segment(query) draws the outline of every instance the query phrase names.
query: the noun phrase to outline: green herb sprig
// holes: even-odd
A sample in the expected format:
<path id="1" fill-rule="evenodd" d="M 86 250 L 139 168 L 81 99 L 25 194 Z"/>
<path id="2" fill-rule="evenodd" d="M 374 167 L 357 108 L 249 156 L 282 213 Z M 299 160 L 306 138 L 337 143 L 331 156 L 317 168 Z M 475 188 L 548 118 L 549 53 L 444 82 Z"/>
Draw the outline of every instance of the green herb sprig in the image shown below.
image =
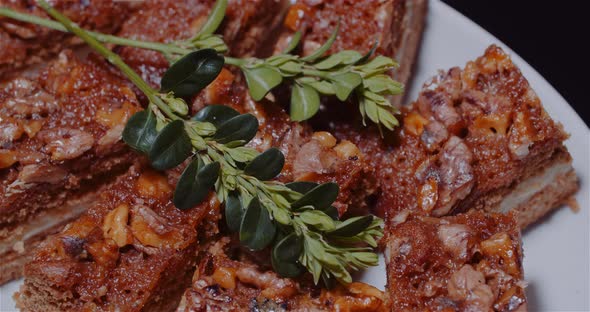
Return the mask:
<path id="1" fill-rule="evenodd" d="M 297 47 L 301 38 L 301 33 L 296 33 L 284 53 L 264 59 L 224 57 L 225 64 L 239 67 L 245 76 L 251 96 L 254 100 L 259 101 L 275 88 L 286 81 L 292 86 L 290 105 L 290 116 L 293 121 L 302 121 L 311 118 L 318 112 L 320 105 L 320 96 L 336 96 L 341 102 L 353 97 L 357 99 L 359 110 L 364 122 L 368 119 L 378 125 L 391 130 L 399 124 L 394 115 L 398 111 L 390 102 L 387 97 L 391 95 L 397 95 L 403 93 L 403 85 L 393 80 L 387 73 L 399 65 L 393 60 L 384 56 L 372 57 L 377 44 L 367 54 L 363 55 L 356 51 L 348 50 L 325 56 L 336 39 L 339 29 L 339 25 L 324 45 L 310 55 L 303 57 L 289 53 Z M 93 32 L 87 32 L 95 39 L 102 42 L 153 50 L 161 52 L 172 64 L 192 52 L 204 49 L 212 49 L 220 53 L 227 52 L 228 48 L 221 36 L 214 34 L 224 18 L 228 0 L 217 0 L 209 17 L 202 29 L 190 39 L 164 43 L 141 41 Z M 27 14 L 17 12 L 7 8 L 0 8 L 0 14 L 18 20 L 36 24 L 62 31 L 69 31 L 63 25 L 50 20 Z M 183 93 L 175 94 L 182 97 Z"/>
<path id="2" fill-rule="evenodd" d="M 241 114 L 229 107 L 220 105 L 209 105 L 190 118 L 186 102 L 174 94 L 191 95 L 201 90 L 215 78 L 224 64 L 222 56 L 212 49 L 191 52 L 180 59 L 167 71 L 162 80 L 162 90 L 158 91 L 152 88 L 115 54 L 44 1 L 39 0 L 39 5 L 68 30 L 75 34 L 122 71 L 150 100 L 147 110 L 134 114 L 127 123 L 123 133 L 123 140 L 134 149 L 147 155 L 153 167 L 160 170 L 174 168 L 189 159 L 190 162 L 181 175 L 173 195 L 173 203 L 180 209 L 189 209 L 201 203 L 213 188 L 221 202 L 225 203 L 225 216 L 229 230 L 238 232 L 241 244 L 256 251 L 272 246 L 271 259 L 274 270 L 284 277 L 295 277 L 306 271 L 311 273 L 316 284 L 321 278 L 327 285 L 334 279 L 342 283 L 352 282 L 349 271 L 362 269 L 378 264 L 377 256 L 372 250 L 382 235 L 382 220 L 369 215 L 340 221 L 336 210 L 332 205 L 338 194 L 338 184 L 331 183 L 296 182 L 285 184 L 273 180 L 282 170 L 285 156 L 275 147 L 261 153 L 245 145 L 254 137 L 258 129 L 258 120 L 252 114 Z"/>

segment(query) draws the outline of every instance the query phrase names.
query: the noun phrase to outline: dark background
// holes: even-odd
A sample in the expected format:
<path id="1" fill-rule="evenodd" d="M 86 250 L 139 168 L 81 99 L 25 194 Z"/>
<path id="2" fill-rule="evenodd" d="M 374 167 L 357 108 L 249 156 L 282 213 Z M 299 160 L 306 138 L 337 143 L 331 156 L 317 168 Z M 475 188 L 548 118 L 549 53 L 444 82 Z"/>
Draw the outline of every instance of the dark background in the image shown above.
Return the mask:
<path id="1" fill-rule="evenodd" d="M 547 79 L 578 113 L 586 123 L 590 125 L 590 65 L 590 11 L 586 9 L 588 2 L 575 0 L 549 1 L 523 0 L 442 0 L 484 28 L 510 47 Z"/>

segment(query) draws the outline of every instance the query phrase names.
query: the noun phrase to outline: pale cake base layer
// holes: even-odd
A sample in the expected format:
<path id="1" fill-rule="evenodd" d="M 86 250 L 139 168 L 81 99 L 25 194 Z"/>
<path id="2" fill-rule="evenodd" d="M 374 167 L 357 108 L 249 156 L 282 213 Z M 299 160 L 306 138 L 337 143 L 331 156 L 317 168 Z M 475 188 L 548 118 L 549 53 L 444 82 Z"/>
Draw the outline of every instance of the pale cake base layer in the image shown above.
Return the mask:
<path id="1" fill-rule="evenodd" d="M 515 186 L 515 188 L 503 198 L 499 205 L 488 211 L 506 213 L 510 211 L 518 211 L 518 223 L 521 228 L 524 228 L 540 219 L 545 215 L 568 201 L 579 188 L 578 180 L 570 160 L 558 160 L 537 174 L 527 178 Z"/>
<path id="2" fill-rule="evenodd" d="M 96 200 L 98 192 L 94 192 L 85 195 L 82 197 L 68 202 L 61 207 L 43 211 L 33 219 L 11 231 L 11 234 L 0 242 L 0 285 L 22 276 L 22 270 L 24 265 L 27 261 L 31 252 L 48 236 L 58 232 L 68 223 L 82 214 L 90 204 Z"/>
<path id="3" fill-rule="evenodd" d="M 556 175 L 552 175 L 552 183 L 548 184 L 543 188 L 532 195 L 527 201 L 523 201 L 516 209 L 519 213 L 518 221 L 519 225 L 523 229 L 531 224 L 540 220 L 543 216 L 567 203 L 570 198 L 576 193 L 579 187 L 578 179 L 573 168 L 570 165 L 568 169 Z"/>

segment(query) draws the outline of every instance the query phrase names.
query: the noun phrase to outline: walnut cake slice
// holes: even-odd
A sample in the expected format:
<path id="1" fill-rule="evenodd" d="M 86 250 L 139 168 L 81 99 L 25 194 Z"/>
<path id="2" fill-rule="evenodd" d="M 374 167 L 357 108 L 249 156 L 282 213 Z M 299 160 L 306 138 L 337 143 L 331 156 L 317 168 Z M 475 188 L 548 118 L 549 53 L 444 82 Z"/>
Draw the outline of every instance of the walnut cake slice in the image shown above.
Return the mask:
<path id="1" fill-rule="evenodd" d="M 401 211 L 408 209 L 430 216 L 442 216 L 475 209 L 493 212 L 518 211 L 519 226 L 525 227 L 565 203 L 578 190 L 578 181 L 572 165 L 572 159 L 564 144 L 568 136 L 559 123 L 554 122 L 544 109 L 540 100 L 520 71 L 499 47 L 490 46 L 484 55 L 466 65 L 464 69 L 456 68 L 443 72 L 426 85 L 416 101 L 409 107 L 403 109 L 400 118 L 402 124 L 399 129 L 383 138 L 375 128 L 357 128 L 353 122 L 340 122 L 325 127 L 339 138 L 349 140 L 358 145 L 363 154 L 371 156 L 368 162 L 376 165 L 365 168 L 367 189 L 374 189 L 378 214 L 387 214 L 391 220 Z"/>
<path id="2" fill-rule="evenodd" d="M 343 0 L 298 0 L 289 8 L 284 21 L 282 30 L 275 45 L 275 53 L 279 53 L 287 47 L 296 31 L 301 31 L 301 55 L 308 55 L 312 53 L 328 40 L 339 22 L 340 30 L 335 42 L 328 52 L 328 54 L 344 50 L 355 50 L 361 53 L 367 53 L 377 44 L 375 53 L 395 59 L 401 66 L 392 72 L 393 78 L 405 85 L 409 82 L 420 43 L 424 26 L 428 3 L 424 0 L 349 1 Z M 393 99 L 395 104 L 401 104 L 402 97 L 398 96 Z"/>
<path id="3" fill-rule="evenodd" d="M 516 217 L 513 213 L 507 214 L 490 214 L 479 211 L 448 217 L 436 218 L 406 214 L 388 229 L 385 255 L 387 264 L 388 289 L 388 298 L 391 311 L 527 311 L 524 288 L 526 284 L 523 280 L 521 239 Z"/>
<path id="4" fill-rule="evenodd" d="M 82 217 L 69 225 L 60 233 L 52 237 L 36 251 L 25 269 L 25 282 L 18 296 L 19 307 L 25 311 L 51 310 L 110 310 L 116 307 L 131 311 L 166 311 L 176 308 L 182 294 L 189 286 L 200 243 L 209 243 L 219 232 L 217 224 L 222 215 L 216 197 L 187 211 L 178 210 L 171 202 L 171 194 L 182 168 L 178 168 L 165 176 L 149 170 L 143 166 L 135 166 L 115 184 L 108 187 Z M 286 181 L 299 180 L 318 182 L 335 180 L 343 185 L 335 206 L 342 215 L 350 205 L 352 190 L 357 185 L 363 165 L 362 156 L 354 144 L 337 140 L 328 133 L 312 133 L 307 126 L 288 121 L 286 113 L 273 103 L 257 103 L 247 99 L 247 93 L 229 71 L 225 71 L 193 102 L 195 109 L 212 98 L 223 99 L 225 103 L 241 112 L 250 112 L 259 118 L 260 129 L 251 146 L 262 149 L 275 145 L 283 150 L 290 165 L 285 167 L 279 178 Z M 323 161 L 319 160 L 317 155 L 322 155 Z"/>
<path id="5" fill-rule="evenodd" d="M 65 48 L 79 45 L 81 41 L 69 34 L 35 25 L 17 21 L 4 17 L 0 17 L 0 77 L 7 76 L 13 76 L 14 71 L 30 65 L 39 63 L 57 54 Z M 120 26 L 137 7 L 141 3 L 132 1 L 94 0 L 87 1 L 75 0 L 56 0 L 51 4 L 84 28 L 104 33 L 113 33 L 119 30 Z M 0 6 L 45 18 L 48 18 L 44 11 L 36 5 L 35 1 L 25 0 L 0 0 Z"/>
<path id="6" fill-rule="evenodd" d="M 133 92 L 124 81 L 110 71 L 106 63 L 92 59 L 81 61 L 69 51 L 64 51 L 56 59 L 50 62 L 45 70 L 33 76 L 24 75 L 0 83 L 0 177 L 0 283 L 20 276 L 22 265 L 29 250 L 41 239 L 81 213 L 94 198 L 102 185 L 113 180 L 116 175 L 124 172 L 135 157 L 120 139 L 124 124 L 130 116 L 141 108 Z"/>
<path id="7" fill-rule="evenodd" d="M 346 286 L 338 285 L 329 290 L 318 286 L 313 286 L 313 282 L 308 279 L 297 279 L 283 278 L 271 270 L 268 252 L 251 253 L 240 247 L 235 238 L 227 237 L 222 237 L 202 246 L 199 254 L 201 259 L 194 274 L 191 287 L 186 290 L 177 312 L 198 311 L 353 311 L 386 311 L 385 294 L 376 288 L 360 282 L 354 282 Z"/>

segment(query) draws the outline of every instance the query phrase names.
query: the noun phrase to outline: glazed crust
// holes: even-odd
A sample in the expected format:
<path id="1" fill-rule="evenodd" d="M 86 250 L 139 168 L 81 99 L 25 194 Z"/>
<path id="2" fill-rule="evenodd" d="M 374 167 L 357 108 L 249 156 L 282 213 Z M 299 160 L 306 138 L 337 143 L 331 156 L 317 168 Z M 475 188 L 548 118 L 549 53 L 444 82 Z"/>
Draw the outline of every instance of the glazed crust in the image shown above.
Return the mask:
<path id="1" fill-rule="evenodd" d="M 122 26 L 119 36 L 142 40 L 161 42 L 168 42 L 176 40 L 188 39 L 197 33 L 205 22 L 215 1 L 211 0 L 199 0 L 179 1 L 171 0 L 148 0 L 143 4 L 141 9 L 132 15 Z M 251 56 L 256 55 L 263 41 L 261 37 L 266 36 L 280 20 L 280 19 L 288 1 L 280 0 L 229 0 L 225 20 L 218 31 L 223 36 L 224 42 L 228 45 L 230 55 L 243 56 Z M 154 86 L 158 87 L 162 76 L 169 64 L 164 56 L 157 52 L 135 48 L 123 47 L 118 50 L 124 61 L 141 74 L 142 78 Z"/>
<path id="2" fill-rule="evenodd" d="M 39 63 L 57 54 L 65 48 L 78 45 L 82 42 L 63 32 L 51 30 L 46 28 L 12 20 L 0 16 L 0 76 L 13 75 L 14 71 L 28 65 Z M 99 0 L 82 1 L 74 0 L 59 0 L 50 2 L 54 7 L 84 28 L 105 33 L 113 33 L 117 31 L 123 22 L 134 9 L 132 2 L 125 1 Z M 48 18 L 47 14 L 31 0 L 1 0 L 0 5 L 26 13 Z"/>
<path id="3" fill-rule="evenodd" d="M 69 51 L 64 51 L 39 74 L 15 78 L 4 82 L 0 90 L 0 124 L 2 145 L 0 151 L 0 235 L 1 255 L 13 251 L 12 244 L 22 243 L 35 229 L 26 230 L 22 227 L 55 210 L 63 210 L 61 218 L 67 220 L 79 215 L 80 211 L 61 209 L 66 203 L 96 192 L 101 185 L 113 180 L 118 174 L 123 173 L 135 157 L 120 139 L 124 123 L 140 106 L 132 90 L 120 79 L 111 73 L 104 62 L 93 59 L 81 61 Z M 29 248 L 25 246 L 20 253 L 25 253 Z M 17 268 L 13 276 L 21 274 Z"/>
<path id="4" fill-rule="evenodd" d="M 33 259 L 25 268 L 25 284 L 19 294 L 19 304 L 23 310 L 80 310 L 84 309 L 107 310 L 116 306 L 124 310 L 169 310 L 177 304 L 181 293 L 188 285 L 195 261 L 195 250 L 198 244 L 197 235 L 207 242 L 218 232 L 217 223 L 221 218 L 216 201 L 203 204 L 188 211 L 179 211 L 169 202 L 171 190 L 182 168 L 168 173 L 169 181 L 166 195 L 158 200 L 151 200 L 137 188 L 145 173 L 144 166 L 134 169 L 102 195 L 101 199 L 88 210 L 85 215 L 54 237 L 36 252 Z M 339 142 L 328 133 L 313 134 L 305 125 L 289 122 L 286 113 L 276 105 L 268 102 L 256 103 L 250 100 L 241 82 L 226 70 L 192 102 L 195 110 L 214 99 L 233 107 L 239 111 L 253 113 L 260 121 L 260 131 L 249 145 L 260 150 L 273 146 L 279 146 L 292 161 L 277 179 L 288 181 L 295 179 L 320 182 L 336 180 L 342 183 L 341 193 L 335 205 L 341 214 L 345 212 L 351 199 L 350 189 L 356 186 L 363 167 L 360 152 L 352 143 Z M 153 220 L 175 218 L 151 228 L 168 228 L 172 246 L 154 246 L 144 241 L 146 237 L 134 232 L 134 218 L 141 216 L 151 210 L 158 215 Z M 106 229 L 119 214 L 128 216 L 117 235 Z M 148 173 L 149 178 L 142 179 L 159 185 L 157 175 Z M 318 154 L 327 160 L 317 162 Z"/>
<path id="5" fill-rule="evenodd" d="M 217 211 L 219 205 L 214 196 L 194 208 L 183 211 L 174 207 L 170 200 L 178 172 L 171 172 L 168 177 L 137 164 L 125 175 L 101 194 L 100 198 L 81 218 L 70 224 L 59 234 L 52 237 L 36 251 L 31 261 L 25 267 L 25 281 L 17 297 L 19 307 L 24 311 L 79 311 L 83 310 L 106 311 L 116 308 L 127 311 L 160 311 L 173 309 L 178 303 L 181 292 L 189 281 L 194 263 L 195 250 L 198 240 L 197 236 L 207 234 L 198 231 L 198 227 L 210 212 Z"/>
<path id="6" fill-rule="evenodd" d="M 274 53 L 278 53 L 286 47 L 296 31 L 301 31 L 301 55 L 309 55 L 326 42 L 336 27 L 340 23 L 339 33 L 328 53 L 334 53 L 339 51 L 352 49 L 366 54 L 377 43 L 376 53 L 393 58 L 401 65 L 392 72 L 392 76 L 404 85 L 408 83 L 411 76 L 421 39 L 424 26 L 428 3 L 424 0 L 411 1 L 405 0 L 368 1 L 338 0 L 298 0 L 289 10 L 286 16 L 283 27 L 276 44 Z M 391 99 L 397 105 L 401 104 L 402 96 L 397 96 Z"/>
<path id="7" fill-rule="evenodd" d="M 490 214 L 474 211 L 470 213 L 449 217 L 437 218 L 414 216 L 406 216 L 388 229 L 386 254 L 389 303 L 392 310 L 403 311 L 526 311 L 525 284 L 523 280 L 521 239 L 515 214 Z"/>
<path id="8" fill-rule="evenodd" d="M 571 158 L 562 142 L 569 136 L 547 115 L 538 98 L 518 69 L 500 48 L 491 45 L 482 57 L 466 65 L 465 69 L 454 68 L 439 75 L 427 84 L 417 100 L 400 115 L 402 126 L 382 139 L 377 129 L 356 127 L 353 120 L 333 122 L 336 126 L 319 125 L 334 132 L 337 137 L 350 140 L 358 145 L 363 153 L 372 157 L 368 162 L 375 165 L 365 169 L 367 189 L 377 196 L 376 212 L 391 219 L 406 208 L 426 215 L 441 216 L 473 209 L 502 212 L 517 210 L 523 212 L 519 217 L 520 224 L 524 226 L 534 222 L 547 212 L 559 206 L 574 193 L 578 186 L 571 164 Z M 550 184 L 543 189 L 536 185 L 528 189 L 535 194 L 544 191 L 557 196 L 537 198 L 535 207 L 528 205 L 529 198 L 511 205 L 501 204 L 516 186 L 556 165 L 565 167 L 559 182 L 564 188 L 555 188 L 555 184 Z"/>
<path id="9" fill-rule="evenodd" d="M 268 261 L 269 256 L 267 252 L 252 253 L 240 248 L 236 238 L 222 237 L 207 245 L 203 246 L 199 254 L 201 258 L 194 275 L 192 285 L 185 293 L 177 312 L 200 311 L 359 311 L 385 311 L 384 294 L 374 287 L 361 283 L 353 283 L 347 286 L 339 285 L 329 291 L 313 285 L 308 276 L 295 280 L 287 278 L 282 278 L 273 272 Z"/>

